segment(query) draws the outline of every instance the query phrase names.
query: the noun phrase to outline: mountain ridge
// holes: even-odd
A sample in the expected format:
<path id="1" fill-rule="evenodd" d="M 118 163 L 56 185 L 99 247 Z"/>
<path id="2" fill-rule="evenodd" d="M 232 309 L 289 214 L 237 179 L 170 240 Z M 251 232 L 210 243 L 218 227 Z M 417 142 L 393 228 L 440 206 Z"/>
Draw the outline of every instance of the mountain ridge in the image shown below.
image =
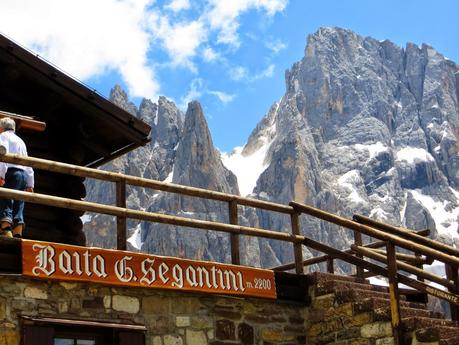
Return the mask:
<path id="1" fill-rule="evenodd" d="M 459 66 L 426 44 L 418 46 L 408 42 L 404 49 L 387 40 L 381 41 L 358 35 L 350 30 L 337 28 L 323 28 L 308 36 L 304 57 L 287 70 L 285 76 L 286 92 L 270 109 L 251 133 L 246 144 L 231 155 L 222 155 L 223 165 L 214 146 L 198 102 L 188 105 L 201 115 L 203 120 L 195 130 L 201 131 L 200 138 L 207 138 L 206 152 L 191 152 L 192 144 L 184 144 L 188 151 L 179 155 L 188 119 L 167 98 L 160 98 L 157 104 L 144 100 L 137 110 L 118 87 L 111 100 L 152 124 L 153 143 L 130 155 L 126 161 L 113 163 L 108 169 L 118 169 L 140 176 L 218 190 L 237 194 L 238 190 L 253 197 L 285 204 L 294 199 L 348 217 L 356 213 L 367 215 L 382 221 L 415 229 L 432 228 L 434 237 L 450 244 L 459 244 L 457 232 L 459 217 Z M 189 241 L 202 241 L 201 245 L 182 242 L 178 245 L 167 244 L 178 240 L 179 230 L 175 229 L 174 236 L 167 236 L 171 231 L 163 226 L 140 225 L 134 222 L 130 232 L 140 234 L 142 249 L 158 254 L 177 255 L 189 254 L 195 258 L 228 261 L 228 241 L 221 237 L 191 237 Z M 202 219 L 219 219 L 216 211 L 226 211 L 217 205 L 185 202 L 179 198 L 160 193 L 152 195 L 140 190 L 131 190 L 127 204 L 143 209 L 164 212 L 173 211 Z M 269 267 L 292 260 L 291 246 L 269 240 L 243 239 L 244 263 L 258 266 Z M 302 228 L 306 236 L 340 248 L 348 247 L 353 240 L 349 231 L 302 216 Z M 242 208 L 239 219 L 241 224 L 288 232 L 290 220 L 282 216 Z M 101 200 L 97 185 L 89 185 L 89 200 Z M 213 170 L 218 171 L 212 183 L 204 181 L 204 176 Z M 84 227 L 101 227 L 93 220 Z M 314 254 L 305 249 L 304 256 L 308 257 Z M 239 189 L 233 174 L 231 168 L 239 180 Z M 159 123 L 167 124 L 159 132 Z"/>

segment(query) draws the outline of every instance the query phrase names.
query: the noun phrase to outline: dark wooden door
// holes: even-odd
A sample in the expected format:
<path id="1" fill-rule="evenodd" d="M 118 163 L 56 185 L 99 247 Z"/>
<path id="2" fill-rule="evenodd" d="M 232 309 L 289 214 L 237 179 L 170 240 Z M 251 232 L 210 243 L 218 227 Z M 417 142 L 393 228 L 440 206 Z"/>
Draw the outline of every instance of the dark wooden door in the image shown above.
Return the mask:
<path id="1" fill-rule="evenodd" d="M 54 328 L 50 327 L 32 326 L 25 326 L 24 332 L 23 345 L 53 345 L 54 341 Z"/>

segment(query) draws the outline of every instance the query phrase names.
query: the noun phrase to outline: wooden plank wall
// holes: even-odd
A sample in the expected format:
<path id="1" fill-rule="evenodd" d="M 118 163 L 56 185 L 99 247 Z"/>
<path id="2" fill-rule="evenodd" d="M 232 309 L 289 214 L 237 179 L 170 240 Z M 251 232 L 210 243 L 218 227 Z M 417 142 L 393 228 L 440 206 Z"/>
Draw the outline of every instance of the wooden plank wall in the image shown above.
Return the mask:
<path id="1" fill-rule="evenodd" d="M 80 211 L 75 211 L 29 203 L 26 203 L 24 215 L 26 224 L 25 230 L 23 234 L 24 238 L 86 246 L 86 240 L 83 231 L 83 224 L 80 218 L 84 213 Z M 84 156 L 79 153 L 77 148 L 72 150 L 71 147 L 77 147 L 71 142 L 62 142 L 51 133 L 46 131 L 41 133 L 17 133 L 25 140 L 30 157 L 31 156 L 80 165 Z M 35 170 L 35 192 L 80 200 L 86 196 L 86 192 L 83 178 L 37 170 Z"/>

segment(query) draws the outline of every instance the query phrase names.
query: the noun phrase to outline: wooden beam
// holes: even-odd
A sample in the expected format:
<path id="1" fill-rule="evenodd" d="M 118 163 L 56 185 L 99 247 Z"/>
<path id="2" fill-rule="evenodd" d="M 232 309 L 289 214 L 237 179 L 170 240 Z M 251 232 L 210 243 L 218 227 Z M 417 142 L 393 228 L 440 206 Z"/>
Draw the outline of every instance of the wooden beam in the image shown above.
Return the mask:
<path id="1" fill-rule="evenodd" d="M 97 327 L 117 329 L 122 329 L 138 331 L 146 331 L 147 329 L 145 326 L 141 325 L 130 324 L 114 323 L 107 322 L 93 321 L 74 319 L 67 319 L 44 317 L 22 316 L 23 319 L 36 323 L 53 324 L 74 326 L 89 327 Z"/>
<path id="2" fill-rule="evenodd" d="M 394 340 L 394 345 L 401 345 L 403 341 L 403 337 L 401 325 L 400 300 L 400 296 L 398 288 L 397 273 L 397 264 L 395 247 L 393 243 L 389 242 L 387 244 L 387 263 L 389 283 L 389 289 L 391 312 L 391 321 Z"/>
<path id="3" fill-rule="evenodd" d="M 330 259 L 330 255 L 323 255 L 314 257 L 307 259 L 303 261 L 303 266 L 308 266 L 320 263 L 325 262 Z M 296 268 L 295 267 L 295 263 L 290 263 L 271 268 L 272 270 L 279 271 L 284 271 Z M 382 247 L 386 245 L 386 241 L 376 241 L 371 243 L 363 245 L 363 247 L 368 248 L 378 248 Z M 427 236 L 429 232 L 428 230 L 422 230 L 415 232 L 423 236 Z M 346 253 L 352 253 L 351 249 L 343 251 Z"/>
<path id="4" fill-rule="evenodd" d="M 306 237 L 299 235 L 295 235 L 282 232 L 244 226 L 227 224 L 202 220 L 179 217 L 156 213 L 127 209 L 114 206 L 109 206 L 91 202 L 81 201 L 36 193 L 32 193 L 3 188 L 0 188 L 0 198 L 14 199 L 34 203 L 76 210 L 106 214 L 114 216 L 123 216 L 127 218 L 155 222 L 165 224 L 194 228 L 198 229 L 220 231 L 230 233 L 234 233 L 257 237 L 267 238 L 289 242 L 303 242 Z"/>
<path id="5" fill-rule="evenodd" d="M 289 204 L 297 210 L 323 220 L 339 225 L 352 230 L 356 230 L 364 234 L 386 241 L 391 241 L 396 245 L 434 258 L 447 263 L 455 265 L 459 265 L 459 256 L 455 256 L 447 254 L 443 251 L 435 249 L 431 246 L 423 245 L 413 241 L 402 238 L 399 236 L 387 233 L 382 231 L 333 214 L 310 206 L 292 201 Z M 444 245 L 449 248 L 459 252 L 457 249 Z M 420 238 L 424 240 L 428 239 L 418 236 Z"/>
<path id="6" fill-rule="evenodd" d="M 231 250 L 232 264 L 239 265 L 240 265 L 240 239 L 239 234 L 233 233 L 230 234 Z M 229 223 L 235 225 L 239 224 L 238 223 L 238 211 L 237 206 L 238 208 L 237 201 L 233 200 L 228 203 L 229 211 Z"/>
<path id="7" fill-rule="evenodd" d="M 214 200 L 228 202 L 236 200 L 239 205 L 252 207 L 281 213 L 290 214 L 294 212 L 292 207 L 271 202 L 214 191 L 194 187 L 190 187 L 132 176 L 79 166 L 71 164 L 57 162 L 39 158 L 14 155 L 0 151 L 0 161 L 29 166 L 38 169 L 77 176 L 97 179 L 114 182 L 124 179 L 128 185 L 175 193 Z"/>
<path id="8" fill-rule="evenodd" d="M 127 246 L 127 220 L 125 216 L 116 216 L 117 232 L 117 250 L 126 250 Z M 116 181 L 116 206 L 120 208 L 126 208 L 126 184 L 124 180 Z"/>
<path id="9" fill-rule="evenodd" d="M 432 264 L 433 260 L 426 257 L 419 256 L 415 256 L 407 254 L 396 252 L 396 256 L 397 260 L 400 260 L 409 263 L 413 265 L 428 265 Z M 370 249 L 374 252 L 380 254 L 387 255 L 386 251 L 378 249 Z"/>
<path id="10" fill-rule="evenodd" d="M 406 229 L 396 227 L 391 225 L 378 222 L 370 218 L 360 215 L 354 215 L 353 218 L 357 223 L 370 226 L 374 228 L 382 230 L 387 233 L 391 234 L 396 235 L 406 240 L 411 241 L 442 252 L 448 254 L 459 257 L 459 249 L 455 248 L 429 238 L 423 237 L 413 232 Z"/>
<path id="11" fill-rule="evenodd" d="M 353 231 L 354 235 L 354 244 L 358 246 L 362 246 L 363 243 L 362 238 L 362 234 L 359 232 L 355 230 Z M 361 279 L 364 279 L 364 270 L 362 267 L 358 266 L 356 266 L 356 276 Z M 358 257 L 362 259 L 363 259 L 363 256 L 360 256 L 358 253 L 357 255 Z"/>
<path id="12" fill-rule="evenodd" d="M 294 243 L 293 246 L 295 265 L 295 270 L 297 274 L 302 274 L 304 273 L 304 269 L 302 251 L 302 244 L 300 243 Z M 301 216 L 297 213 L 293 213 L 292 215 L 291 213 L 291 220 L 292 234 L 296 235 L 300 235 L 300 223 L 299 216 Z"/>
<path id="13" fill-rule="evenodd" d="M 422 270 L 422 269 L 403 262 L 397 261 L 397 265 L 399 269 L 410 273 L 418 275 L 420 277 L 439 284 L 452 289 L 454 285 L 453 281 L 443 278 L 427 271 Z M 351 248 L 353 252 L 359 253 L 367 257 L 380 262 L 387 264 L 387 256 L 366 248 L 353 245 L 352 244 Z"/>
<path id="14" fill-rule="evenodd" d="M 16 130 L 24 129 L 33 131 L 42 132 L 46 129 L 46 123 L 41 121 L 34 120 L 34 119 L 35 118 L 26 116 L 8 112 L 0 110 L 0 118 L 9 117 L 16 121 Z"/>

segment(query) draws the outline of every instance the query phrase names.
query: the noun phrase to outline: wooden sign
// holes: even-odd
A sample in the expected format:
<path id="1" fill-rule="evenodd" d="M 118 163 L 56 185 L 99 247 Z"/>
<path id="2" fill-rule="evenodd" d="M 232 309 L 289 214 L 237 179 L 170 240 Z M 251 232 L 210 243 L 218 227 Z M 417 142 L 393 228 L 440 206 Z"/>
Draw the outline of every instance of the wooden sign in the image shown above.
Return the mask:
<path id="1" fill-rule="evenodd" d="M 275 299 L 276 291 L 273 271 L 248 267 L 207 262 L 129 252 L 88 247 L 83 247 L 38 241 L 22 240 L 22 257 L 23 275 L 50 280 L 58 280 L 88 282 L 118 285 L 179 290 L 245 296 L 252 296 Z"/>

